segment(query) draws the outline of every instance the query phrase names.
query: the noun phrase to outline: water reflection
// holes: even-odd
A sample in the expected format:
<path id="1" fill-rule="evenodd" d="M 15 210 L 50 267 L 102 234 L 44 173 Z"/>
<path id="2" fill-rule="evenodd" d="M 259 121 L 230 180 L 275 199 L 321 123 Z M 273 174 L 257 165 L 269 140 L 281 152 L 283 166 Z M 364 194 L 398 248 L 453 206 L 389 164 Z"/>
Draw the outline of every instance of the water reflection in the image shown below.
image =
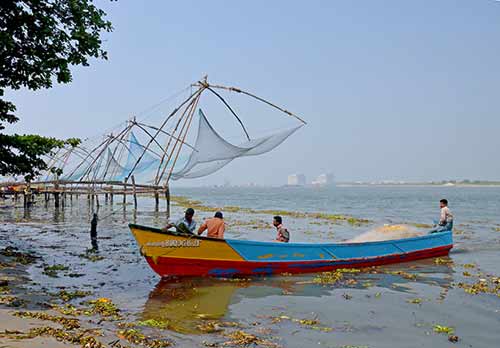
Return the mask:
<path id="1" fill-rule="evenodd" d="M 376 268 L 359 273 L 346 273 L 344 281 L 333 284 L 319 284 L 315 282 L 316 275 L 288 276 L 277 276 L 265 278 L 239 279 L 191 278 L 178 278 L 161 280 L 150 294 L 142 312 L 140 316 L 140 321 L 154 320 L 174 331 L 189 334 L 201 333 L 198 326 L 207 320 L 224 320 L 231 306 L 244 299 L 265 299 L 274 295 L 282 295 L 298 297 L 306 296 L 313 297 L 332 296 L 333 290 L 338 289 L 351 289 L 366 290 L 372 287 L 385 288 L 394 291 L 409 293 L 413 291 L 413 285 L 422 284 L 440 288 L 440 299 L 444 299 L 451 285 L 453 277 L 453 272 L 452 264 L 444 264 L 436 265 L 432 259 L 412 263 L 383 268 Z M 410 275 L 416 275 L 415 279 Z"/>
<path id="2" fill-rule="evenodd" d="M 220 319 L 225 315 L 235 291 L 240 288 L 248 286 L 249 282 L 234 282 L 215 279 L 199 278 L 190 278 L 188 279 L 177 279 L 163 280 L 158 283 L 155 288 L 150 294 L 143 311 L 141 320 L 148 320 L 152 319 L 166 323 L 171 330 L 183 333 L 200 333 L 196 326 L 204 319 Z"/>

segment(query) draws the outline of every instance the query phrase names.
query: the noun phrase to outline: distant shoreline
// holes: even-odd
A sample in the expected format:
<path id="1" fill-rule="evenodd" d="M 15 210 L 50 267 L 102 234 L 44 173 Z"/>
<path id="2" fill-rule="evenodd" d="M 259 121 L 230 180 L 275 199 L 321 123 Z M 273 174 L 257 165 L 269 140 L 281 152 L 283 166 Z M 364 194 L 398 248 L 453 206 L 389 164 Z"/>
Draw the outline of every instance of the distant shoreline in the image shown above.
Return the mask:
<path id="1" fill-rule="evenodd" d="M 339 187 L 468 187 L 466 188 L 473 187 L 500 187 L 500 183 L 480 183 L 476 184 L 470 183 L 465 184 L 459 183 L 450 185 L 438 183 L 406 183 L 400 184 L 392 183 L 394 184 L 372 183 L 374 184 L 368 183 L 337 183 L 336 186 Z"/>

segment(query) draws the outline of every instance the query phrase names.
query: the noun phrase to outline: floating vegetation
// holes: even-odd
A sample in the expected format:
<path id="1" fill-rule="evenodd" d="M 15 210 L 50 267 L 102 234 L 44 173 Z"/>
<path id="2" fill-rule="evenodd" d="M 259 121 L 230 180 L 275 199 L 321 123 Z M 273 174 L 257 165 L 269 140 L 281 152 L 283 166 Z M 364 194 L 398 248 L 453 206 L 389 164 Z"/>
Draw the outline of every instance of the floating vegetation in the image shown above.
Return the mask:
<path id="1" fill-rule="evenodd" d="M 16 312 L 12 314 L 17 317 L 26 318 L 30 318 L 54 322 L 62 325 L 65 329 L 70 330 L 80 328 L 80 323 L 78 319 L 64 317 L 62 316 L 55 316 L 42 312 L 31 312 L 28 311 L 24 312 Z"/>
<path id="2" fill-rule="evenodd" d="M 487 278 L 480 278 L 477 282 L 470 284 L 461 282 L 457 284 L 458 287 L 464 289 L 465 292 L 474 295 L 481 293 L 497 295 L 500 298 L 500 278 L 492 276 L 487 276 Z"/>
<path id="3" fill-rule="evenodd" d="M 228 346 L 232 345 L 241 346 L 258 345 L 266 347 L 279 347 L 278 345 L 272 342 L 260 338 L 255 335 L 245 332 L 241 330 L 237 330 L 232 332 L 225 334 L 226 337 L 230 338 L 230 340 L 223 343 L 224 346 Z"/>
<path id="4" fill-rule="evenodd" d="M 53 304 L 51 306 L 52 309 L 57 311 L 62 314 L 72 316 L 78 316 L 86 313 L 83 312 L 89 312 L 82 309 L 79 309 L 69 304 L 64 305 L 66 306 L 61 306 Z"/>
<path id="5" fill-rule="evenodd" d="M 441 258 L 439 257 L 434 259 L 434 263 L 437 265 L 448 265 L 453 264 L 453 260 L 449 258 Z"/>
<path id="6" fill-rule="evenodd" d="M 220 332 L 224 330 L 218 322 L 214 321 L 209 321 L 202 324 L 197 325 L 197 328 L 201 331 L 205 333 L 211 333 Z"/>
<path id="7" fill-rule="evenodd" d="M 454 333 L 454 328 L 440 325 L 438 325 L 437 324 L 433 326 L 433 331 L 437 333 L 444 333 L 450 335 Z"/>
<path id="8" fill-rule="evenodd" d="M 468 264 L 463 264 L 462 267 L 467 268 L 476 268 L 476 265 L 475 264 L 467 263 Z"/>
<path id="9" fill-rule="evenodd" d="M 95 250 L 91 249 L 87 249 L 85 253 L 86 254 L 80 254 L 79 257 L 82 258 L 86 259 L 92 262 L 94 262 L 99 261 L 104 259 L 104 257 L 98 254 L 97 253 Z"/>
<path id="10" fill-rule="evenodd" d="M 88 296 L 92 294 L 92 292 L 88 291 L 83 291 L 79 290 L 71 291 L 62 290 L 58 293 L 53 295 L 59 298 L 64 302 L 68 302 L 76 298 L 82 298 Z"/>
<path id="11" fill-rule="evenodd" d="M 36 256 L 31 253 L 27 253 L 19 252 L 17 247 L 8 246 L 1 251 L 0 250 L 0 254 L 9 257 L 13 257 L 15 262 L 19 263 L 23 265 L 28 265 L 34 263 L 39 257 Z"/>
<path id="12" fill-rule="evenodd" d="M 58 277 L 58 272 L 60 271 L 64 271 L 69 270 L 69 267 L 59 264 L 55 264 L 51 266 L 46 266 L 45 265 L 44 270 L 42 273 L 50 277 L 54 277 L 54 278 Z"/>
<path id="13" fill-rule="evenodd" d="M 344 276 L 342 275 L 345 273 L 358 273 L 362 271 L 360 270 L 355 268 L 345 269 L 347 268 L 343 268 L 330 272 L 323 272 L 312 279 L 313 283 L 322 284 L 335 284 L 341 280 L 342 280 Z"/>
<path id="14" fill-rule="evenodd" d="M 351 225 L 358 226 L 363 224 L 370 223 L 370 220 L 335 214 L 321 213 L 301 212 L 281 210 L 259 210 L 234 206 L 218 207 L 213 207 L 205 205 L 200 200 L 192 200 L 182 196 L 174 196 L 170 199 L 176 204 L 183 207 L 191 207 L 196 210 L 208 212 L 211 212 L 218 209 L 223 211 L 235 213 L 260 214 L 271 215 L 269 216 L 277 215 L 286 216 L 294 218 L 307 218 L 328 221 L 334 223 L 345 222 Z"/>
<path id="15" fill-rule="evenodd" d="M 389 274 L 401 276 L 402 278 L 410 280 L 416 280 L 418 275 L 410 273 L 403 271 L 388 271 L 385 273 Z"/>
<path id="16" fill-rule="evenodd" d="M 172 344 L 172 342 L 164 340 L 154 339 L 146 336 L 136 329 L 126 329 L 124 330 L 120 330 L 117 332 L 117 336 L 122 339 L 124 339 L 133 344 L 141 345 L 150 348 L 161 348 L 170 347 Z"/>
<path id="17" fill-rule="evenodd" d="M 282 315 L 275 317 L 271 317 L 271 323 L 279 323 L 283 321 L 289 321 L 294 322 L 311 329 L 325 332 L 329 332 L 333 331 L 333 328 L 329 327 L 321 326 L 319 326 L 320 324 L 319 320 L 315 319 L 302 319 L 292 318 L 286 315 Z"/>
<path id="18" fill-rule="evenodd" d="M 137 322 L 136 324 L 139 326 L 144 326 L 162 329 L 166 329 L 168 328 L 170 323 L 167 321 L 151 319 L 147 319 L 147 320 Z"/>
<path id="19" fill-rule="evenodd" d="M 415 299 L 411 299 L 407 301 L 408 303 L 415 304 L 420 304 L 424 301 L 420 298 L 413 298 Z"/>

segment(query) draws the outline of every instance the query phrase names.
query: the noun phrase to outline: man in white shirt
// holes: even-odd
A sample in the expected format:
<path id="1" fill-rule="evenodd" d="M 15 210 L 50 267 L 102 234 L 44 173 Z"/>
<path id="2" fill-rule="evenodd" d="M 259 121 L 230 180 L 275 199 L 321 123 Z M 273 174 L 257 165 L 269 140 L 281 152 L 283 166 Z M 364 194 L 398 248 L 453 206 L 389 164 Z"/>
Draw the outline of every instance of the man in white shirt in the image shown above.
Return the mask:
<path id="1" fill-rule="evenodd" d="M 440 202 L 440 218 L 438 223 L 430 232 L 430 233 L 434 233 L 446 231 L 451 231 L 453 228 L 453 215 L 451 211 L 448 207 L 448 201 L 445 199 L 441 199 Z"/>

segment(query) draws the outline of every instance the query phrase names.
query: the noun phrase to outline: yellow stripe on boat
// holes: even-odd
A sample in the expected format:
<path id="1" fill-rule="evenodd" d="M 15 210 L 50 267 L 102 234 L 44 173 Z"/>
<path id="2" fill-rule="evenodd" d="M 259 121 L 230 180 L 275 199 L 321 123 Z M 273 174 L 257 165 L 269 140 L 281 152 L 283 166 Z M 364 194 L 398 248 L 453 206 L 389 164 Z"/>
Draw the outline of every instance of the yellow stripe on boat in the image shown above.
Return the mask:
<path id="1" fill-rule="evenodd" d="M 244 259 L 223 240 L 213 240 L 205 238 L 190 238 L 184 236 L 160 233 L 131 226 L 131 230 L 143 254 L 155 260 L 159 257 L 188 258 L 198 259 L 215 260 L 243 261 Z"/>

